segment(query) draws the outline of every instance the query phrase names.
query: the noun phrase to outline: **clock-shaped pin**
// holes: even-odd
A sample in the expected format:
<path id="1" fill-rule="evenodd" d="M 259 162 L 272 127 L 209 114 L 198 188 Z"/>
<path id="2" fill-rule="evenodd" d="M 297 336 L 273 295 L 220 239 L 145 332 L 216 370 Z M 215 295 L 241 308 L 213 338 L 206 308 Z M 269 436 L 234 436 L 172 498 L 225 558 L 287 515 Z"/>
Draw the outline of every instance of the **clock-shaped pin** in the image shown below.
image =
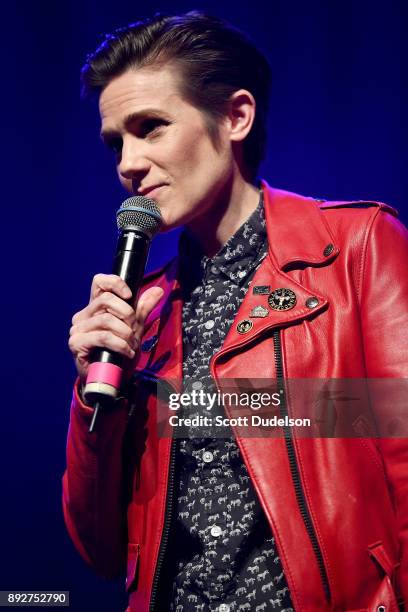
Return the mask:
<path id="1" fill-rule="evenodd" d="M 291 290 L 287 288 L 278 288 L 271 292 L 268 298 L 268 304 L 273 310 L 282 311 L 288 310 L 293 308 L 296 304 L 296 294 Z"/>

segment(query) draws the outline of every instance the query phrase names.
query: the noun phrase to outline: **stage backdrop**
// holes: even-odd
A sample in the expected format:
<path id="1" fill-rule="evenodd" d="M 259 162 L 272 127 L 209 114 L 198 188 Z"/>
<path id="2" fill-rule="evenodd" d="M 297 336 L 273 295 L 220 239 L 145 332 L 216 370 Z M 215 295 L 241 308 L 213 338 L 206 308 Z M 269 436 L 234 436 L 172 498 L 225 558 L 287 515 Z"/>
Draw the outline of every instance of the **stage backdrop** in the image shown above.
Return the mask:
<path id="1" fill-rule="evenodd" d="M 39 1 L 12 3 L 2 10 L 2 92 L 1 99 L 2 169 L 2 323 L 1 504 L 0 589 L 71 590 L 71 610 L 109 612 L 125 609 L 124 579 L 109 584 L 95 577 L 75 552 L 65 532 L 60 508 L 60 481 L 64 467 L 64 447 L 74 369 L 66 344 L 72 315 L 87 303 L 91 278 L 97 271 L 109 272 L 115 241 L 115 212 L 125 195 L 118 184 L 112 158 L 103 148 L 98 137 L 99 126 L 96 106 L 79 100 L 79 71 L 87 52 L 93 50 L 105 32 L 156 11 L 177 12 L 198 8 L 230 20 L 247 31 L 269 57 L 273 72 L 269 150 L 262 174 L 275 186 L 318 197 L 342 199 L 375 199 L 385 201 L 401 210 L 401 218 L 407 220 L 407 50 L 404 2 L 292 1 L 280 0 L 224 3 L 202 0 L 198 6 L 188 2 L 113 2 L 105 0 L 74 0 L 58 2 Z M 169 258 L 175 250 L 176 232 L 156 240 L 149 265 L 154 268 Z"/>

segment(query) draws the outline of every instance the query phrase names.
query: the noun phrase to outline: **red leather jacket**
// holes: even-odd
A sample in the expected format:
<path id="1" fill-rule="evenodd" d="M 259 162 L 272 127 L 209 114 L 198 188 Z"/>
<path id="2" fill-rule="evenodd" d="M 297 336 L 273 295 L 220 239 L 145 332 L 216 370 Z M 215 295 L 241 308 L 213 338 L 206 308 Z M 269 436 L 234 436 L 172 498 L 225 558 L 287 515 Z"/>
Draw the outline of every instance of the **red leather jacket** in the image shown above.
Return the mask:
<path id="1" fill-rule="evenodd" d="M 222 347 L 211 361 L 211 372 L 216 382 L 224 378 L 273 378 L 281 374 L 289 378 L 408 378 L 408 274 L 408 235 L 391 208 L 379 203 L 320 202 L 264 186 L 269 253 L 257 271 L 252 284 L 293 289 L 298 299 L 291 310 L 271 312 L 269 317 L 252 319 L 254 327 L 246 334 L 239 334 L 234 323 Z M 282 438 L 237 438 L 242 456 L 274 534 L 296 611 L 397 610 L 397 598 L 408 603 L 408 444 L 404 438 L 292 439 L 289 444 Z M 160 611 L 160 603 L 154 600 L 157 589 L 157 569 L 163 544 L 176 545 L 165 521 L 167 492 L 172 490 L 172 440 L 156 436 L 157 413 L 155 399 L 145 383 L 139 390 L 135 415 L 127 426 L 128 400 L 121 401 L 115 410 L 100 417 L 97 434 L 87 434 L 92 411 L 74 393 L 67 449 L 67 471 L 64 477 L 64 512 L 69 533 L 82 556 L 102 574 L 110 577 L 125 570 L 127 558 L 127 584 L 132 612 Z M 144 339 L 158 335 L 158 344 L 141 354 L 137 369 L 164 379 L 182 379 L 181 295 L 176 278 L 177 263 L 172 263 L 163 270 L 146 278 L 145 286 L 158 285 L 164 287 L 164 298 L 148 319 Z M 247 319 L 260 297 L 248 291 L 235 320 Z M 306 306 L 306 299 L 316 297 L 319 303 L 312 309 Z M 282 373 L 277 372 L 274 357 L 278 351 Z"/>

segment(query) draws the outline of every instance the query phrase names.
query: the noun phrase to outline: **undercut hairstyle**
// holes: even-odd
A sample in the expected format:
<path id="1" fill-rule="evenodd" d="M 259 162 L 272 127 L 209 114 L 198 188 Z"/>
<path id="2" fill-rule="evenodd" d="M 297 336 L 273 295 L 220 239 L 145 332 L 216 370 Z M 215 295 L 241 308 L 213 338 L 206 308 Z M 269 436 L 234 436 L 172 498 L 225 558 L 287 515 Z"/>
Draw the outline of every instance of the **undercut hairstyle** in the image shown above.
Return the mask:
<path id="1" fill-rule="evenodd" d="M 251 92 L 256 102 L 256 112 L 253 127 L 243 143 L 243 158 L 252 180 L 256 177 L 261 162 L 265 156 L 267 127 L 267 117 L 271 76 L 268 61 L 249 38 L 236 28 L 218 18 L 195 11 L 173 16 L 158 15 L 119 29 L 108 35 L 95 52 L 89 55 L 81 73 L 82 91 L 84 96 L 101 92 L 111 80 L 129 70 L 146 67 L 159 68 L 169 63 L 180 69 L 181 78 L 180 95 L 203 113 L 213 143 L 217 142 L 219 120 L 225 115 L 229 99 L 234 92 L 242 88 Z"/>

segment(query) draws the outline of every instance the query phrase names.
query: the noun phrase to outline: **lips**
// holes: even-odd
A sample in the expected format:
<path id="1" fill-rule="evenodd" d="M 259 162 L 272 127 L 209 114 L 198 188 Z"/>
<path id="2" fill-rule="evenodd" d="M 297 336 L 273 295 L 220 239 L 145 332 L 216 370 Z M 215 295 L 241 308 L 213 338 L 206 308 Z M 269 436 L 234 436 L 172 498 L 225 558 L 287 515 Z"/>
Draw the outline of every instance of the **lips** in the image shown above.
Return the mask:
<path id="1" fill-rule="evenodd" d="M 138 189 L 137 193 L 139 194 L 137 195 L 145 196 L 145 197 L 152 194 L 155 191 L 164 186 L 164 184 L 156 184 L 158 185 L 154 185 L 147 187 L 145 187 Z"/>

